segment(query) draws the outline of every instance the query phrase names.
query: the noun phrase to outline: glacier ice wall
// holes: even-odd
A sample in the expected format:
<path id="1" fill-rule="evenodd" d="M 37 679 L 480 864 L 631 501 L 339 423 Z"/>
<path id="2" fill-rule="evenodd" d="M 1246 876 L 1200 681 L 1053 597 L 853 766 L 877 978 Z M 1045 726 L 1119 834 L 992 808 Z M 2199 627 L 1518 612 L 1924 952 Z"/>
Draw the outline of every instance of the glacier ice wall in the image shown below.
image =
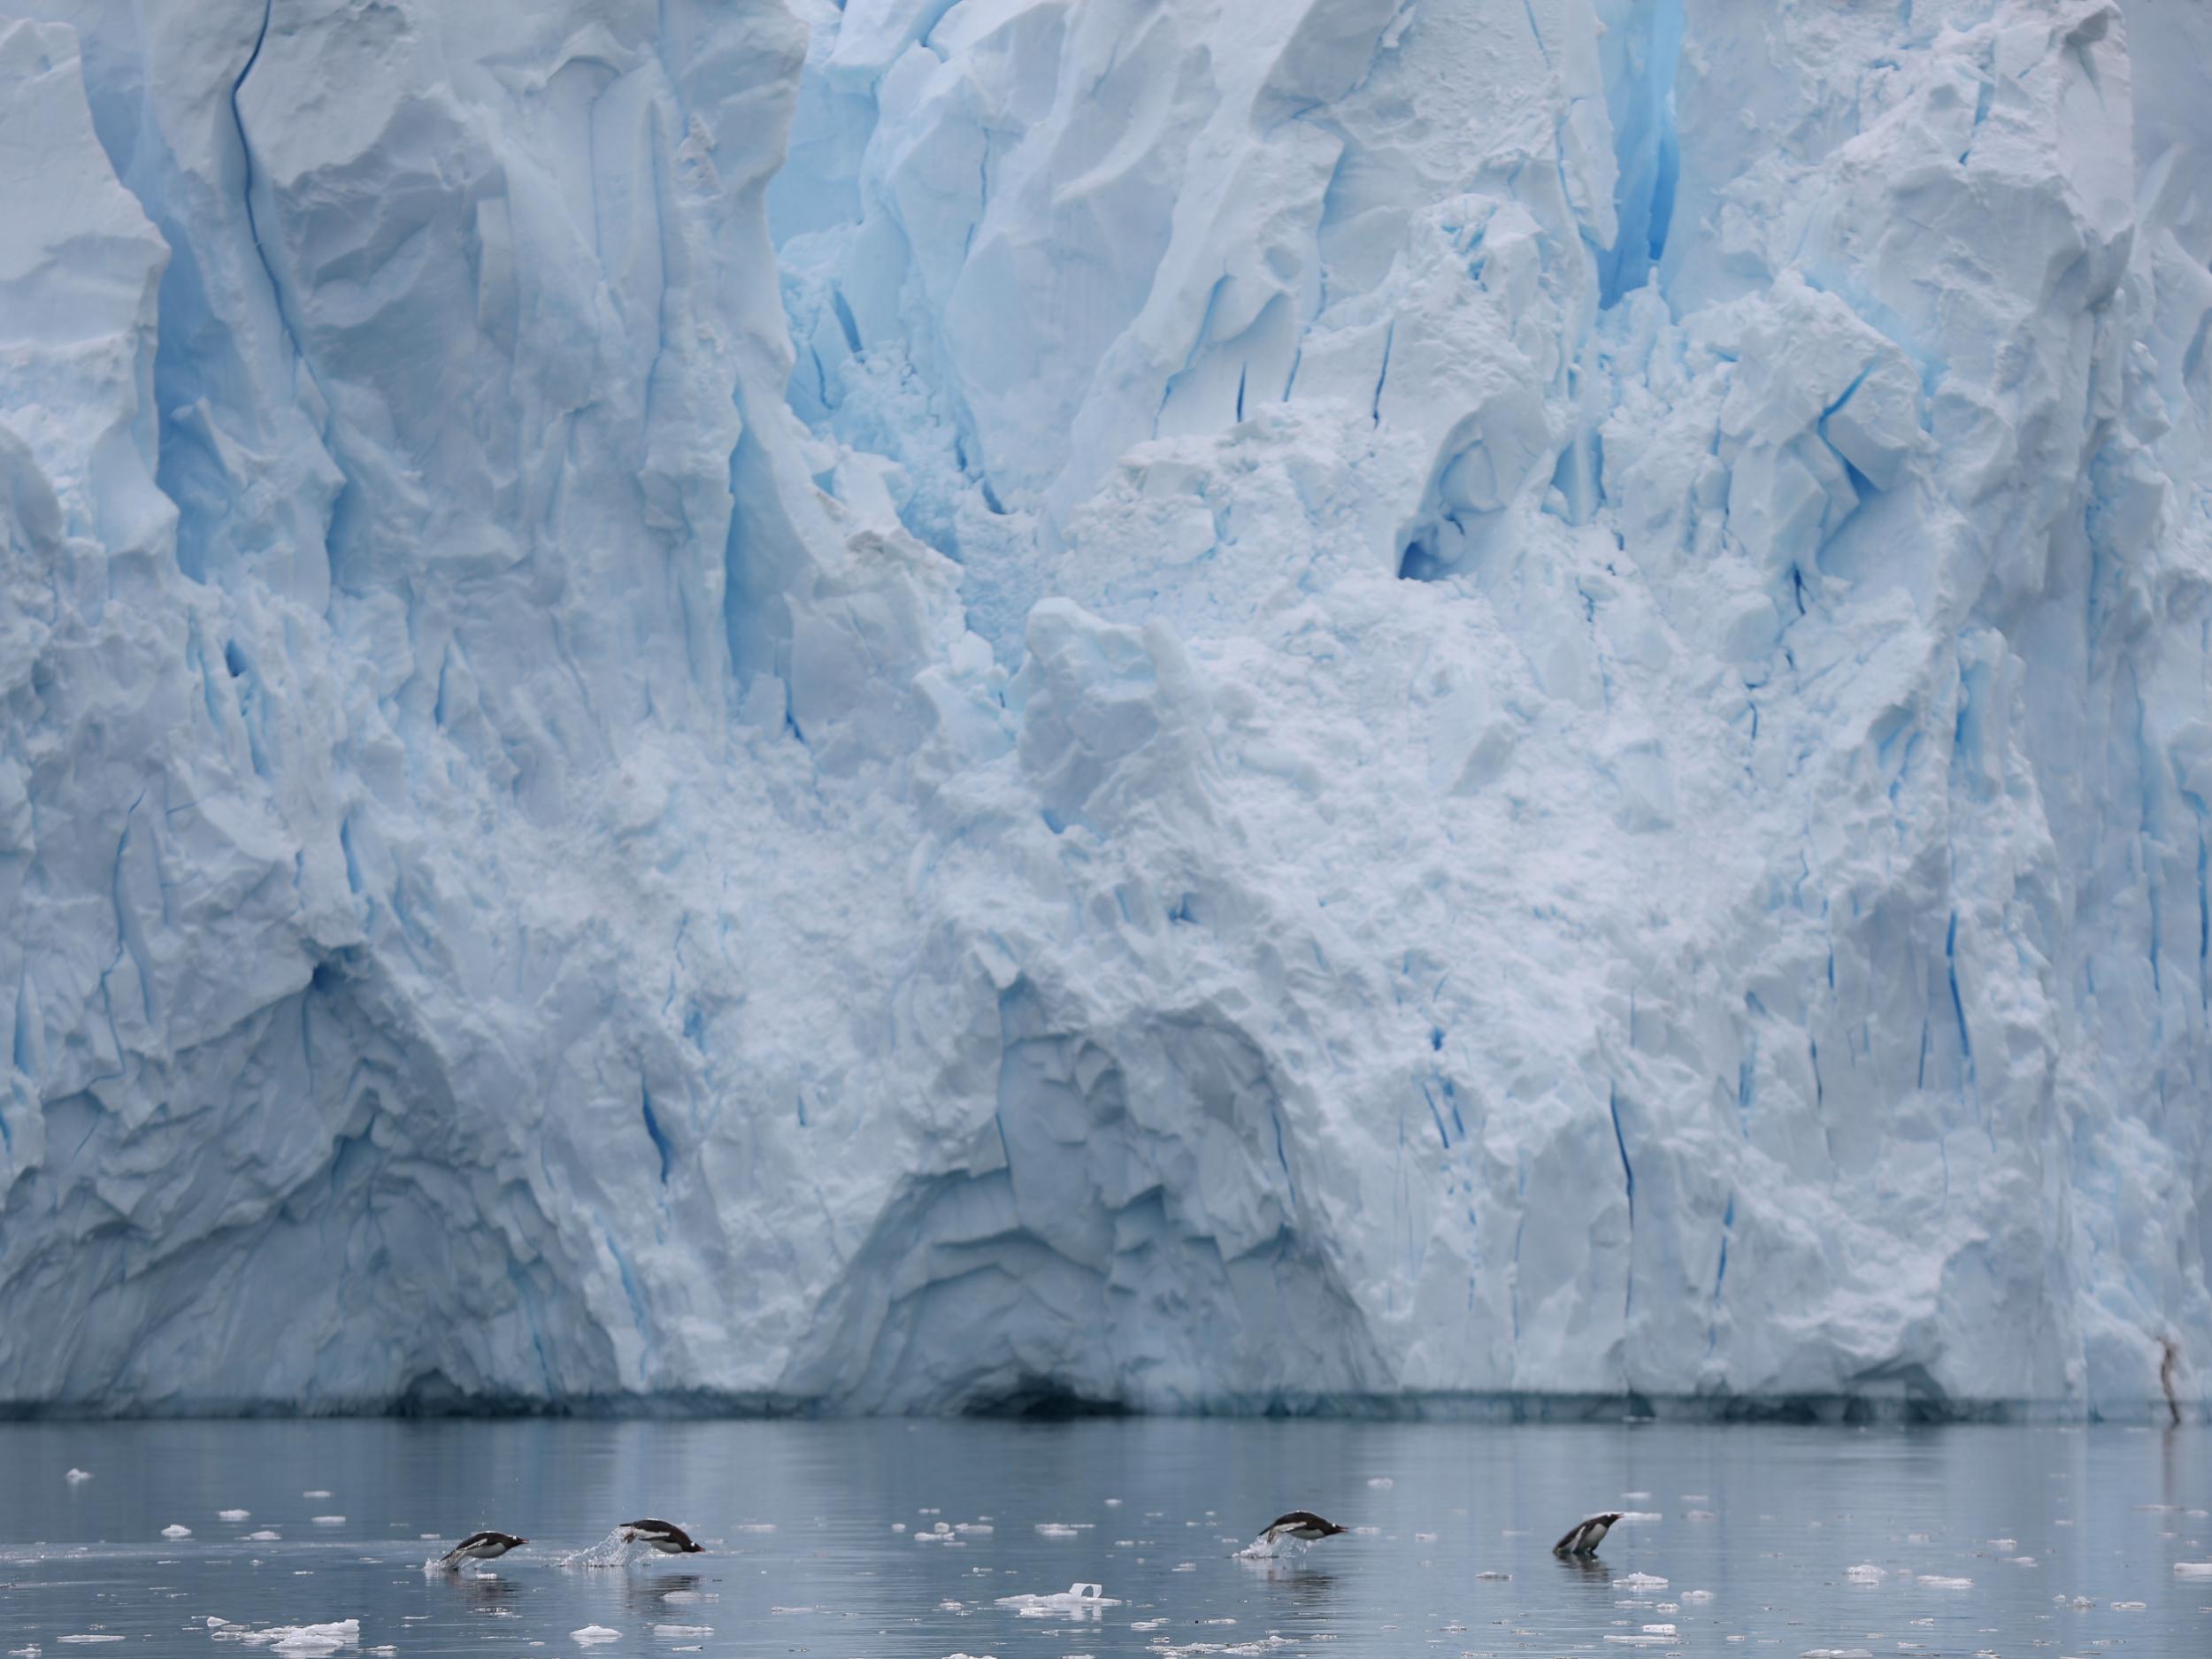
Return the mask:
<path id="1" fill-rule="evenodd" d="M 1609 1400 L 2007 1404 L 2124 1416 L 2211 1396 L 2212 118 L 2200 93 L 2212 19 L 2151 0 L 1926 0 L 1844 8 L 1713 0 L 551 0 L 525 7 L 384 0 L 16 0 L 0 35 L 0 1404 L 110 1410 L 633 1400 L 924 1410 L 1061 1394 L 1160 1409 Z"/>

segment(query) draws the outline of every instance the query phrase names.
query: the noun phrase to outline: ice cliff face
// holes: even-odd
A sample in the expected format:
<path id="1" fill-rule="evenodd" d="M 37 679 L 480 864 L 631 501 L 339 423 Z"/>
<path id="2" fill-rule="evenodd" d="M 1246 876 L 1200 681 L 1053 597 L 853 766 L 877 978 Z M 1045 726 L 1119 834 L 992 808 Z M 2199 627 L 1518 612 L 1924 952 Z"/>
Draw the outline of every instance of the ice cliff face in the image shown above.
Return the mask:
<path id="1" fill-rule="evenodd" d="M 510 8 L 396 0 L 15 0 L 0 59 L 0 1402 L 105 1409 L 658 1397 L 844 1409 L 945 1409 L 1048 1391 L 1163 1409 L 1513 1396 L 2013 1402 L 2124 1415 L 2212 1394 L 2212 877 L 2211 15 L 2154 0 L 559 0 Z"/>

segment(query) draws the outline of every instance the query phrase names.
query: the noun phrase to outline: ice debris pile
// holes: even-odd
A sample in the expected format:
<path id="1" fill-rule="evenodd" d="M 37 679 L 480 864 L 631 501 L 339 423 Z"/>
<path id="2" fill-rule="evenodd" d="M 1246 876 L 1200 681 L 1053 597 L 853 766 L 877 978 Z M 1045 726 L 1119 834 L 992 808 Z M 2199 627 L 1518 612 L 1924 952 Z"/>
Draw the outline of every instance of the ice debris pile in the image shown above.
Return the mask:
<path id="1" fill-rule="evenodd" d="M 0 53 L 0 1400 L 115 1409 L 642 1397 L 921 1410 L 1074 1397 L 1157 1408 L 1546 1398 L 2199 1410 L 2211 1374 L 2209 665 L 2212 13 L 2141 0 L 1931 0 L 1837 8 L 1713 0 L 739 0 L 477 4 L 13 0 Z"/>

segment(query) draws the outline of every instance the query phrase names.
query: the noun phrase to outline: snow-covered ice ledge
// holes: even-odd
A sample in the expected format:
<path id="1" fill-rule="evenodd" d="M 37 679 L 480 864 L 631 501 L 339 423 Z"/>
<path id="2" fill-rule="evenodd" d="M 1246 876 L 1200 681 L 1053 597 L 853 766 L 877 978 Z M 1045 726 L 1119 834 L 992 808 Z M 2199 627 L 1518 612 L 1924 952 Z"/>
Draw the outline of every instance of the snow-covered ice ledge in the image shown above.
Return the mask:
<path id="1" fill-rule="evenodd" d="M 1934 0 L 1844 8 L 1717 0 L 672 0 L 17 2 L 0 32 L 0 1402 L 19 1411 L 488 1405 L 924 1410 L 1063 1397 L 1137 1407 L 1571 1412 L 1798 1402 L 1828 1409 L 2141 1416 L 2212 1396 L 2212 14 L 2148 0 Z"/>

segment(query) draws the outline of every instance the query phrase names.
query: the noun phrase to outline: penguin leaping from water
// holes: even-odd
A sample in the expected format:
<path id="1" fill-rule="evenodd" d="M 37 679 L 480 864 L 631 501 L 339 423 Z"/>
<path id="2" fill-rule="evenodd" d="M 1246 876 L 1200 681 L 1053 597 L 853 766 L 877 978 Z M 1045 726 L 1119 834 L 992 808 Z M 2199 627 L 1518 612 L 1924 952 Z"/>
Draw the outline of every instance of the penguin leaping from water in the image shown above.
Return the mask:
<path id="1" fill-rule="evenodd" d="M 1586 1557 L 1593 1556 L 1612 1526 L 1623 1518 L 1623 1512 L 1607 1512 L 1590 1516 L 1577 1523 L 1554 1547 L 1554 1554 L 1570 1557 Z"/>
<path id="2" fill-rule="evenodd" d="M 1327 1537 L 1345 1533 L 1348 1528 L 1332 1523 L 1311 1512 L 1301 1510 L 1284 1514 L 1269 1524 L 1259 1535 L 1261 1541 L 1271 1545 L 1287 1538 L 1309 1543 Z"/>
<path id="3" fill-rule="evenodd" d="M 703 1547 L 695 1542 L 683 1529 L 664 1520 L 645 1518 L 625 1524 L 621 1530 L 621 1539 L 624 1543 L 639 1542 L 647 1544 L 661 1553 L 672 1555 L 703 1553 Z"/>
<path id="4" fill-rule="evenodd" d="M 486 1530 L 474 1532 L 458 1541 L 437 1563 L 442 1567 L 454 1570 L 465 1560 L 494 1560 L 528 1542 L 527 1539 L 495 1531 Z"/>

